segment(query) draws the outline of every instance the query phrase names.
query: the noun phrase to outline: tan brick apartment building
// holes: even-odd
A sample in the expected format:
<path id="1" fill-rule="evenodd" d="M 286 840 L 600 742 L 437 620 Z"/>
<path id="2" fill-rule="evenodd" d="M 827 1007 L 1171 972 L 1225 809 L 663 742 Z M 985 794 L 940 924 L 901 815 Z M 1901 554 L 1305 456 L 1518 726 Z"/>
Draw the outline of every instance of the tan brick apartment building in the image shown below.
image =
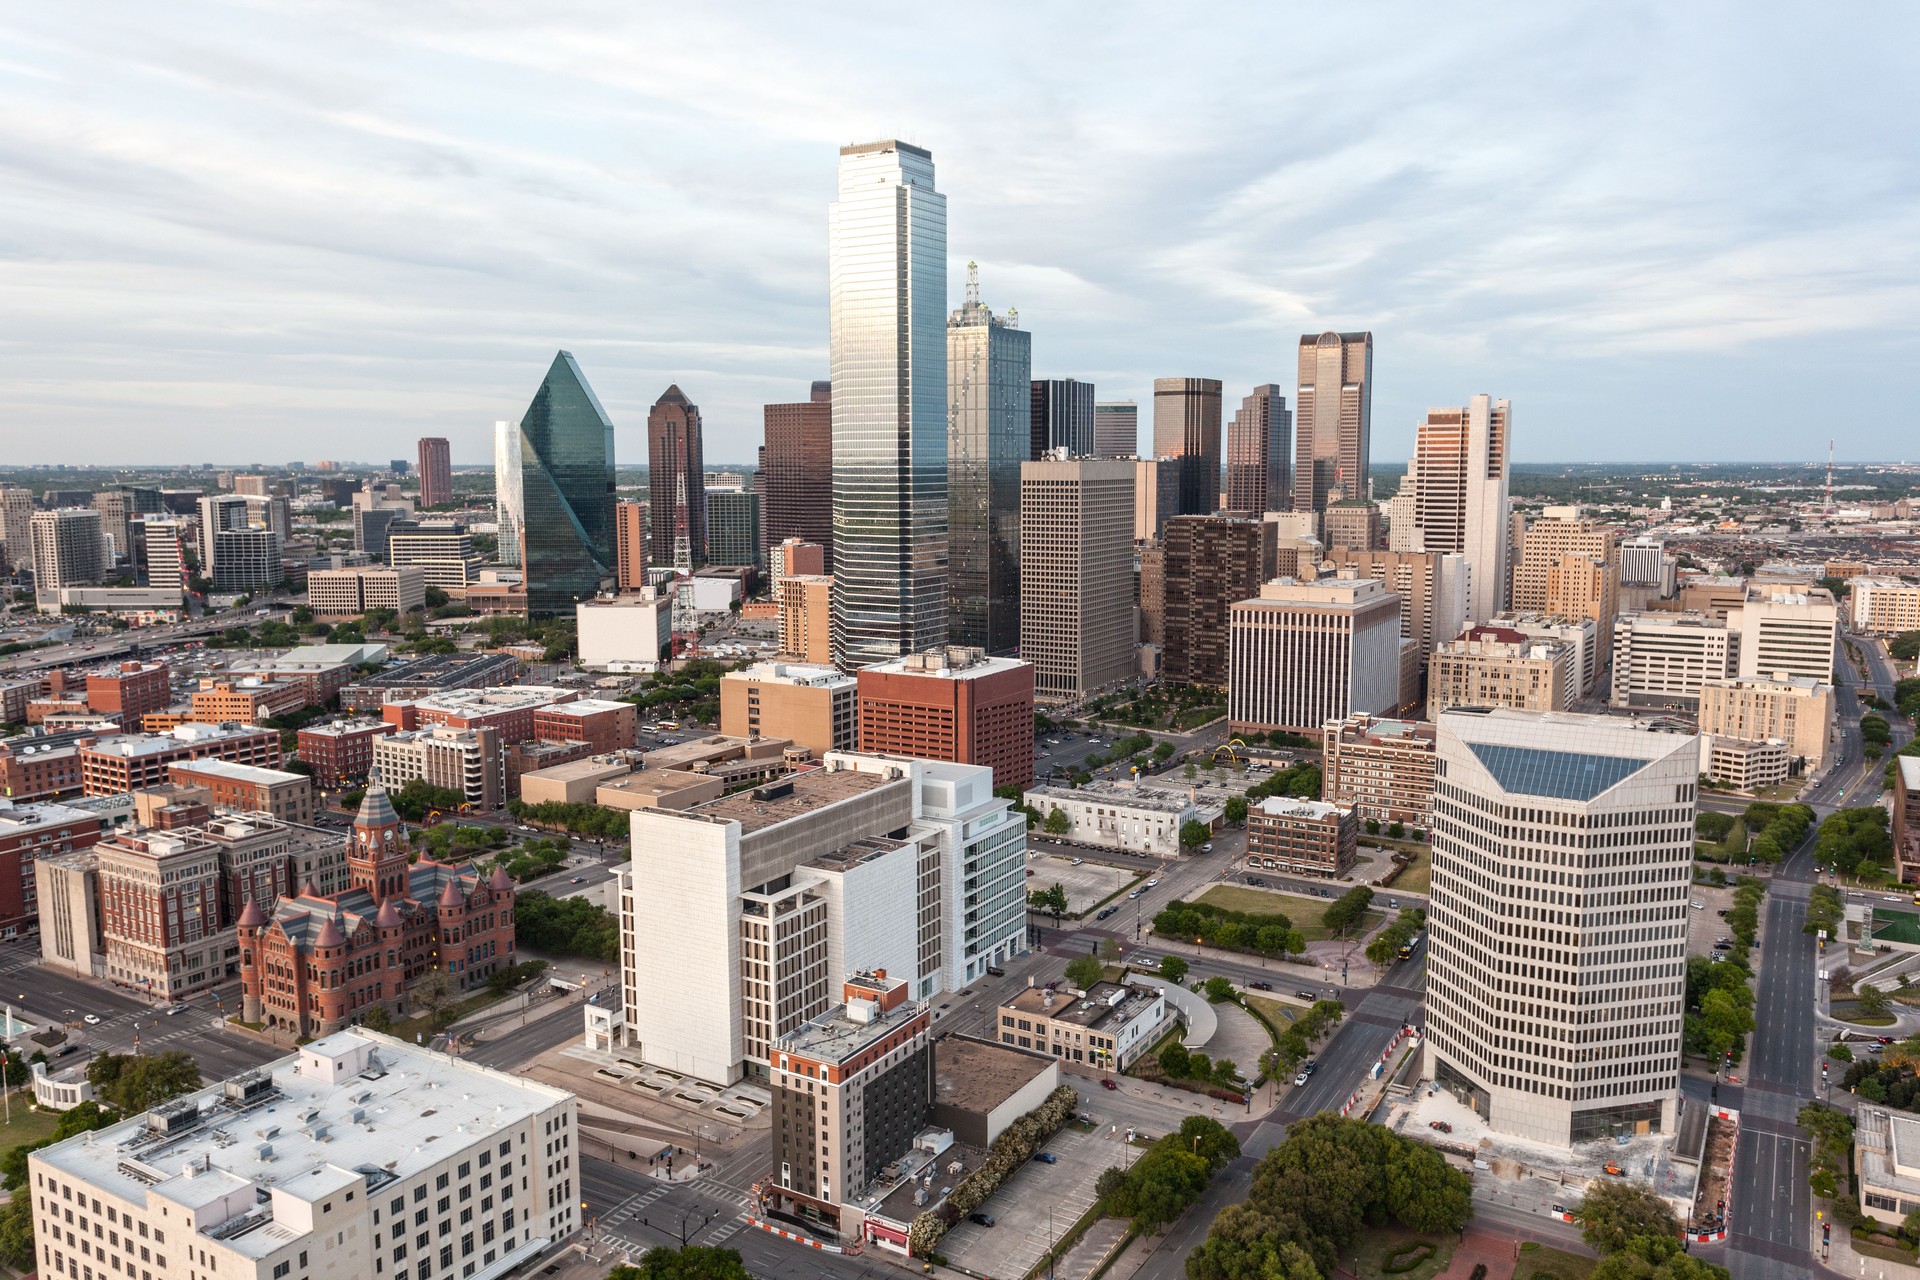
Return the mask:
<path id="1" fill-rule="evenodd" d="M 1354 808 L 1360 818 L 1424 828 L 1431 824 L 1434 790 L 1437 729 L 1431 723 L 1358 715 L 1324 725 L 1322 765 L 1323 799 Z"/>
<path id="2" fill-rule="evenodd" d="M 169 780 L 177 785 L 203 788 L 211 794 L 214 806 L 249 813 L 266 813 L 283 822 L 307 824 L 312 821 L 314 813 L 313 781 L 307 775 L 214 759 L 180 761 L 169 766 Z"/>
<path id="3" fill-rule="evenodd" d="M 744 738 L 765 737 L 787 738 L 820 758 L 830 751 L 855 749 L 858 733 L 857 678 L 825 665 L 766 662 L 724 675 L 720 682 L 720 731 L 725 735 Z"/>

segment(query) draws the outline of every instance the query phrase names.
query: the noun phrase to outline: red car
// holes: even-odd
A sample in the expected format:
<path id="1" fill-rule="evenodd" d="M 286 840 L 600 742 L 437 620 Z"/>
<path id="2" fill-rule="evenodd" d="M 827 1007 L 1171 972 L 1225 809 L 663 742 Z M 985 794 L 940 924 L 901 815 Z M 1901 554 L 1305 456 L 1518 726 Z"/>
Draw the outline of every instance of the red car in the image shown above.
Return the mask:
<path id="1" fill-rule="evenodd" d="M 1117 1082 L 1111 1078 L 1103 1078 L 1100 1083 L 1104 1089 L 1111 1091 L 1118 1090 Z"/>

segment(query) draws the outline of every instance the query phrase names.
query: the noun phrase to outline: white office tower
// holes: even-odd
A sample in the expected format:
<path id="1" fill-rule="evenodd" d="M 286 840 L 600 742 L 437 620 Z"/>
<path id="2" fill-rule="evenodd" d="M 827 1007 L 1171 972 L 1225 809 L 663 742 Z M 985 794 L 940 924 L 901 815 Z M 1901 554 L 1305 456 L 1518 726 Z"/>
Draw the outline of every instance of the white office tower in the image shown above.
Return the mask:
<path id="1" fill-rule="evenodd" d="M 902 142 L 883 140 L 841 148 L 837 200 L 829 209 L 834 548 L 832 622 L 834 659 L 845 670 L 901 657 L 945 643 L 947 624 L 947 547 L 946 210 L 929 151 Z"/>
<path id="2" fill-rule="evenodd" d="M 501 565 L 519 565 L 522 559 L 521 540 L 524 523 L 522 480 L 521 436 L 517 422 L 497 421 L 494 427 L 494 459 L 498 560 Z"/>
<path id="3" fill-rule="evenodd" d="M 1744 679 L 1771 677 L 1782 673 L 1827 682 L 1832 680 L 1837 647 L 1840 610 L 1832 596 L 1822 588 L 1807 592 L 1771 591 L 1749 587 L 1743 608 L 1728 613 L 1727 625 L 1737 638 L 1738 656 L 1737 674 Z"/>
<path id="4" fill-rule="evenodd" d="M 148 517 L 141 522 L 144 532 L 144 564 L 149 588 L 157 590 L 164 590 L 185 596 L 189 577 L 185 550 L 186 528 L 183 520 Z"/>
<path id="5" fill-rule="evenodd" d="M 915 999 L 961 988 L 1025 948 L 1025 820 L 1009 801 L 993 797 L 990 768 L 856 753 L 829 753 L 823 766 L 680 809 L 643 808 L 631 815 L 632 860 L 620 870 L 622 1010 L 612 1037 L 640 1059 L 717 1085 L 768 1074 L 768 1045 L 831 1008 L 850 973 L 881 970 L 907 981 Z"/>
<path id="6" fill-rule="evenodd" d="M 1419 550 L 1459 553 L 1467 556 L 1472 578 L 1468 622 L 1483 624 L 1504 606 L 1508 580 L 1508 478 L 1511 437 L 1511 403 L 1482 394 L 1474 396 L 1466 407 L 1430 409 L 1418 430 L 1408 474 L 1414 493 L 1414 520 L 1418 530 Z"/>
<path id="7" fill-rule="evenodd" d="M 1495 1131 L 1562 1146 L 1636 1132 L 1673 1130 L 1680 1058 L 1699 744 L 1694 736 L 1638 730 L 1616 719 L 1575 714 L 1455 709 L 1439 715 L 1428 932 L 1425 1073 L 1469 1104 Z"/>

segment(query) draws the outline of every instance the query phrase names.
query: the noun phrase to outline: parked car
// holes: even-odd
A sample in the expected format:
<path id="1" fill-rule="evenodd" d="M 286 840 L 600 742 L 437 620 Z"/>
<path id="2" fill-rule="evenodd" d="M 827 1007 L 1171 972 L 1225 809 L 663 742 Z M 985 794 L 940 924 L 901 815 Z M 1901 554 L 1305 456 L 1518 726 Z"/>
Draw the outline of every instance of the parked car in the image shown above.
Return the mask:
<path id="1" fill-rule="evenodd" d="M 1308 1082 L 1308 1075 L 1305 1071 L 1301 1071 L 1296 1076 L 1293 1083 L 1296 1087 L 1305 1086 Z"/>
<path id="2" fill-rule="evenodd" d="M 969 1221 L 977 1225 L 988 1228 L 995 1226 L 995 1220 L 988 1214 L 977 1211 L 969 1214 Z"/>
<path id="3" fill-rule="evenodd" d="M 1448 1122 L 1439 1120 L 1429 1121 L 1429 1127 L 1434 1130 L 1444 1133 L 1451 1133 L 1454 1127 Z"/>
<path id="4" fill-rule="evenodd" d="M 1247 984 L 1250 989 L 1264 991 L 1272 991 L 1273 987 L 1271 983 L 1264 981 L 1252 981 Z"/>
<path id="5" fill-rule="evenodd" d="M 1257 887 L 1267 887 L 1266 881 L 1258 877 L 1249 877 L 1247 882 L 1250 886 Z"/>
<path id="6" fill-rule="evenodd" d="M 1127 894 L 1128 900 L 1134 900 L 1139 898 L 1144 891 L 1140 888 L 1136 888 Z"/>
<path id="7" fill-rule="evenodd" d="M 1108 1091 L 1114 1091 L 1118 1089 L 1117 1081 L 1109 1077 L 1101 1079 L 1101 1086 Z"/>
<path id="8" fill-rule="evenodd" d="M 1144 888 L 1150 888 L 1157 887 L 1161 881 L 1156 877 L 1153 878 L 1149 878 L 1145 883 Z"/>
<path id="9" fill-rule="evenodd" d="M 986 971 L 990 976 L 1001 977 L 1005 977 L 1005 969 L 995 966 L 989 966 Z"/>
<path id="10" fill-rule="evenodd" d="M 1055 1154 L 1051 1152 L 1043 1151 L 1036 1154 L 1033 1158 L 1035 1162 L 1047 1164 L 1053 1164 L 1057 1163 L 1057 1158 Z"/>
<path id="11" fill-rule="evenodd" d="M 1305 990 L 1298 990 L 1294 993 L 1297 998 L 1309 1001 L 1313 1001 L 1316 997 L 1312 992 Z"/>
<path id="12" fill-rule="evenodd" d="M 1303 1065 L 1304 1072 L 1309 1076 L 1316 1072 L 1318 1066 L 1317 1059 L 1309 1059 Z"/>
<path id="13" fill-rule="evenodd" d="M 1704 910 L 1705 906 L 1704 902 L 1697 900 L 1691 900 L 1690 907 L 1694 910 Z"/>
<path id="14" fill-rule="evenodd" d="M 1070 860 L 1070 865 L 1075 866 L 1080 866 L 1084 864 L 1084 859 L 1079 857 L 1075 857 Z"/>

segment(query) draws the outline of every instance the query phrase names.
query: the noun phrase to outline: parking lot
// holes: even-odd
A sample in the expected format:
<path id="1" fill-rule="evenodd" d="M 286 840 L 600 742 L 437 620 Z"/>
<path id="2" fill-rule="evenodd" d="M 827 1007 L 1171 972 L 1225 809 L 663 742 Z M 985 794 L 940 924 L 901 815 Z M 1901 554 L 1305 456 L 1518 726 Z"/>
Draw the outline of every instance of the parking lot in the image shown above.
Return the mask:
<path id="1" fill-rule="evenodd" d="M 1024 1277 L 1049 1248 L 1051 1242 L 1080 1218 L 1095 1201 L 1094 1185 L 1101 1171 L 1124 1159 L 1123 1145 L 1102 1126 L 1089 1133 L 1069 1124 L 1044 1149 L 1055 1156 L 1056 1164 L 1032 1162 L 1012 1174 L 981 1210 L 996 1222 L 992 1228 L 962 1220 L 942 1241 L 941 1250 L 956 1265 L 977 1276 Z"/>
<path id="2" fill-rule="evenodd" d="M 1691 887 L 1688 916 L 1689 920 L 1687 951 L 1689 955 L 1711 956 L 1715 954 L 1714 945 L 1719 939 L 1731 936 L 1726 921 L 1717 913 L 1732 908 L 1732 892 L 1730 888 L 1717 888 L 1697 883 Z M 1705 907 L 1701 910 L 1691 910 L 1691 902 L 1701 902 Z"/>
<path id="3" fill-rule="evenodd" d="M 1043 890 L 1057 882 L 1066 890 L 1070 912 L 1081 913 L 1137 880 L 1145 878 L 1152 863 L 1137 869 L 1113 866 L 1089 859 L 1076 866 L 1071 864 L 1078 854 L 1064 852 L 1058 853 L 1043 853 L 1029 859 L 1029 869 L 1035 873 L 1028 881 L 1029 891 Z"/>

